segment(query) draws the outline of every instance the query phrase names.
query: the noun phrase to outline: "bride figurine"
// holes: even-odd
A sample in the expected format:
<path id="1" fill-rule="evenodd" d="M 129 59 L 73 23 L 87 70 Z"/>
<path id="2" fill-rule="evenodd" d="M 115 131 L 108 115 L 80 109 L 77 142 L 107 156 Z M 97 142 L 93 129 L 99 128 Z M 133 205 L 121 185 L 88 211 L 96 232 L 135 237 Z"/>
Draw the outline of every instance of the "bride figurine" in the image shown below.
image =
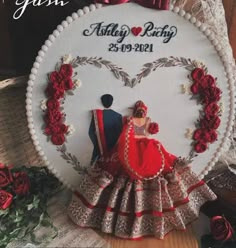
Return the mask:
<path id="1" fill-rule="evenodd" d="M 164 238 L 166 234 L 173 230 L 185 230 L 187 225 L 198 217 L 201 205 L 207 201 L 216 199 L 215 195 L 202 180 L 198 179 L 184 159 L 177 158 L 174 154 L 168 153 L 159 141 L 148 137 L 159 131 L 158 124 L 151 121 L 147 114 L 147 106 L 141 101 L 137 101 L 134 107 L 132 116 L 126 117 L 124 119 L 122 131 L 116 144 L 112 150 L 103 153 L 103 155 L 89 171 L 87 175 L 82 178 L 77 189 L 73 194 L 68 209 L 68 213 L 74 223 L 82 227 L 90 227 L 99 229 L 103 232 L 113 234 L 118 237 L 134 240 L 151 235 L 160 239 Z"/>

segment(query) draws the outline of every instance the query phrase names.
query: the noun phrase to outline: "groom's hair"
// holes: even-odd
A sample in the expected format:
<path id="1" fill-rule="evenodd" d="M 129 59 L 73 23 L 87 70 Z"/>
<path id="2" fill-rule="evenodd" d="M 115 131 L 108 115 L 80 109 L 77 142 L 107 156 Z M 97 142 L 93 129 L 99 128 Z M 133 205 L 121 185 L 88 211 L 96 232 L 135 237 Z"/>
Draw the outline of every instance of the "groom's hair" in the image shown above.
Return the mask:
<path id="1" fill-rule="evenodd" d="M 104 107 L 107 108 L 108 108 L 112 105 L 113 101 L 113 96 L 109 94 L 105 94 L 101 96 L 101 100 Z"/>

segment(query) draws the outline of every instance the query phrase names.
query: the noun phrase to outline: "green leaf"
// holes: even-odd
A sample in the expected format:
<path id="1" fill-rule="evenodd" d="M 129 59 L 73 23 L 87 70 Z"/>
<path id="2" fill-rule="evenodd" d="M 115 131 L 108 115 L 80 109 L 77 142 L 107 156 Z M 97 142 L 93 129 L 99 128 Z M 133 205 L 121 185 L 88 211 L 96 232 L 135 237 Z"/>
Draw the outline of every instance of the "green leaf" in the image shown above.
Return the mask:
<path id="1" fill-rule="evenodd" d="M 27 205 L 27 210 L 30 210 L 34 208 L 34 205 L 32 203 Z"/>
<path id="2" fill-rule="evenodd" d="M 45 219 L 41 221 L 41 226 L 46 227 L 52 227 L 52 223 L 48 220 Z"/>
<path id="3" fill-rule="evenodd" d="M 9 233 L 9 235 L 14 236 L 12 235 L 18 234 L 21 230 L 21 228 L 18 228 Z"/>
<path id="4" fill-rule="evenodd" d="M 0 216 L 4 216 L 8 214 L 9 212 L 9 208 L 5 209 L 7 210 L 0 210 Z"/>

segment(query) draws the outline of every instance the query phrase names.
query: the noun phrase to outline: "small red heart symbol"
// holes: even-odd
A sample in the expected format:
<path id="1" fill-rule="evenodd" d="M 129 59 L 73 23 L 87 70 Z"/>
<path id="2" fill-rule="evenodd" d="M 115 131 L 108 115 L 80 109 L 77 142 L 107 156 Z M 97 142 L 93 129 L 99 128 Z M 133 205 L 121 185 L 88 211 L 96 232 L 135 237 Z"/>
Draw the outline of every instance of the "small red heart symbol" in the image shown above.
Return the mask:
<path id="1" fill-rule="evenodd" d="M 141 32 L 142 31 L 142 27 L 133 27 L 132 29 L 131 27 L 131 32 L 132 32 L 134 36 L 138 36 Z"/>

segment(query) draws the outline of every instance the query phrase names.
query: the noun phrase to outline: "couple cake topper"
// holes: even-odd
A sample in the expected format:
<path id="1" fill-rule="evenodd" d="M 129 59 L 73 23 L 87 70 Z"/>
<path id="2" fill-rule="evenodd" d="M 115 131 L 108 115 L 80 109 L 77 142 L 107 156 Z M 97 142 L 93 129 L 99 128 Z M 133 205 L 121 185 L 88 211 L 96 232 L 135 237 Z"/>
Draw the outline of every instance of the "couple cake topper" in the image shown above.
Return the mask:
<path id="1" fill-rule="evenodd" d="M 92 119 L 89 130 L 89 135 L 94 145 L 92 160 L 93 164 L 86 175 L 82 178 L 76 190 L 73 194 L 68 209 L 68 213 L 72 220 L 79 226 L 97 228 L 104 232 L 113 234 L 119 237 L 135 240 L 151 234 L 161 239 L 172 230 L 185 230 L 187 224 L 196 219 L 199 213 L 200 206 L 208 200 L 214 200 L 216 196 L 203 181 L 198 178 L 185 161 L 166 151 L 162 144 L 151 136 L 159 131 L 158 123 L 152 122 L 147 115 L 147 107 L 144 102 L 140 100 L 136 102 L 133 108 L 132 115 L 123 117 L 118 113 L 110 109 L 113 99 L 112 95 L 104 95 L 101 99 L 105 110 L 97 109 L 92 111 Z"/>

